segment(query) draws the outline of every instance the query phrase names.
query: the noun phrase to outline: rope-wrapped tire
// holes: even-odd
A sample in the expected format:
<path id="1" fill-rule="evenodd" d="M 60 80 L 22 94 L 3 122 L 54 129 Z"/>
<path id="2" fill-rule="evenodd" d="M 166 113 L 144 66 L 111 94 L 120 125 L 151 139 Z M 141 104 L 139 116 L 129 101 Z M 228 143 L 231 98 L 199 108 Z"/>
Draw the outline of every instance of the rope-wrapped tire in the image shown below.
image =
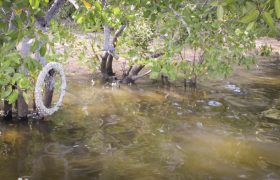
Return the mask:
<path id="1" fill-rule="evenodd" d="M 65 94 L 66 86 L 66 79 L 64 71 L 62 65 L 59 63 L 54 62 L 50 62 L 45 66 L 43 68 L 39 75 L 36 83 L 35 92 L 35 102 L 39 115 L 43 117 L 49 116 L 56 112 L 60 107 L 62 103 Z M 53 107 L 47 108 L 44 104 L 42 92 L 43 87 L 45 84 L 45 80 L 47 76 L 48 78 L 50 70 L 53 70 L 59 73 L 60 75 L 61 81 L 60 96 L 58 100 L 54 106 Z"/>

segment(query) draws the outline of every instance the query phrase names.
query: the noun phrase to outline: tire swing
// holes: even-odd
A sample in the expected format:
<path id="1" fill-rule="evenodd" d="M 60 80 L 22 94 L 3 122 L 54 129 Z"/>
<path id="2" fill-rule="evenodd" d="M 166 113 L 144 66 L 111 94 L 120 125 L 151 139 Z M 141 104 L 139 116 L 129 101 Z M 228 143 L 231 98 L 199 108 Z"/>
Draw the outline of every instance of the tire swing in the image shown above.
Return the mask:
<path id="1" fill-rule="evenodd" d="M 63 68 L 61 64 L 59 63 L 53 62 L 51 62 L 44 66 L 38 77 L 35 88 L 35 102 L 39 115 L 43 117 L 49 116 L 56 112 L 60 107 L 62 103 L 65 94 L 66 86 L 66 80 Z M 58 72 L 60 75 L 61 81 L 60 94 L 59 99 L 53 107 L 48 108 L 44 105 L 42 91 L 44 84 L 45 86 L 45 81 L 46 77 L 48 77 L 51 70 Z"/>

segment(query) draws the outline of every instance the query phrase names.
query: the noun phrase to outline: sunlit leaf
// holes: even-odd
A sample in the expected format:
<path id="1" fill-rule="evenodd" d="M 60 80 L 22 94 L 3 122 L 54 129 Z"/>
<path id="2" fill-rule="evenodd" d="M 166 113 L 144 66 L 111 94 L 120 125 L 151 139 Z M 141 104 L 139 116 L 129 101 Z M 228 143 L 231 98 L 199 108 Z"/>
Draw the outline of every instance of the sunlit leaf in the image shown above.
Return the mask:
<path id="1" fill-rule="evenodd" d="M 29 103 L 29 95 L 25 92 L 23 92 L 23 96 L 24 100 L 28 105 Z"/>
<path id="2" fill-rule="evenodd" d="M 45 56 L 47 48 L 45 43 L 42 47 L 41 45 L 40 52 L 41 57 L 42 56 Z"/>
<path id="3" fill-rule="evenodd" d="M 240 21 L 241 22 L 246 24 L 256 20 L 257 19 L 259 15 L 259 11 L 257 10 L 252 11 L 254 12 L 250 12 L 241 18 Z"/>
<path id="4" fill-rule="evenodd" d="M 16 14 L 21 14 L 22 12 L 22 8 L 17 9 L 15 10 Z"/>
<path id="5" fill-rule="evenodd" d="M 223 20 L 224 12 L 224 10 L 222 6 L 218 6 L 217 10 L 217 14 L 218 20 L 221 20 L 219 21 Z"/>
<path id="6" fill-rule="evenodd" d="M 28 79 L 26 78 L 22 78 L 19 82 L 18 84 L 21 89 L 25 89 L 29 88 L 30 84 Z"/>
<path id="7" fill-rule="evenodd" d="M 3 93 L 2 92 L 2 97 L 0 98 L 4 98 L 4 99 L 8 97 L 12 92 L 12 87 L 10 86 L 8 86 L 8 89 L 7 87 Z"/>
<path id="8" fill-rule="evenodd" d="M 276 15 L 279 20 L 280 17 L 280 0 L 275 0 L 275 9 Z"/>
<path id="9" fill-rule="evenodd" d="M 268 12 L 264 12 L 262 15 L 264 20 L 269 26 L 269 27 L 275 31 L 277 31 L 277 29 L 275 25 L 275 22 L 272 17 Z"/>
<path id="10" fill-rule="evenodd" d="M 91 4 L 85 0 L 82 0 L 83 3 L 88 10 L 92 8 L 92 4 Z"/>
<path id="11" fill-rule="evenodd" d="M 251 24 L 250 22 L 246 29 L 248 31 L 252 30 L 254 28 L 255 24 L 255 22 L 251 22 Z"/>
<path id="12" fill-rule="evenodd" d="M 18 91 L 15 90 L 13 91 L 12 92 L 8 97 L 7 99 L 9 103 L 9 104 L 13 104 L 17 99 L 19 94 Z"/>
<path id="13" fill-rule="evenodd" d="M 40 4 L 40 0 L 29 0 L 29 2 L 33 9 L 38 9 Z"/>

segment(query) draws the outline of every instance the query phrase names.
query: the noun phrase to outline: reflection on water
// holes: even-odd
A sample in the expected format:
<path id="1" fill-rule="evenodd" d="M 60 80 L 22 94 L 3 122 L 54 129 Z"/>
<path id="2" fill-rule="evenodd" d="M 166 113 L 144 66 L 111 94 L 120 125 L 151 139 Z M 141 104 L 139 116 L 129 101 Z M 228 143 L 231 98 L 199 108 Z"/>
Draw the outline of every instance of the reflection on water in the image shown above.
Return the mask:
<path id="1" fill-rule="evenodd" d="M 273 107 L 280 97 L 280 81 L 279 62 L 264 63 L 261 70 L 253 70 L 249 73 L 241 71 L 226 81 L 203 81 L 196 91 L 190 91 L 184 92 L 181 88 L 174 89 L 156 88 L 148 83 L 140 84 L 136 87 L 129 87 L 123 86 L 119 89 L 104 88 L 100 85 L 92 87 L 90 79 L 86 77 L 68 77 L 69 85 L 62 109 L 53 116 L 42 122 L 31 120 L 25 123 L 13 124 L 2 122 L 0 130 L 0 179 L 6 180 L 19 178 L 47 180 L 60 179 L 191 179 L 280 179 L 280 120 L 267 119 L 261 116 L 261 112 Z"/>

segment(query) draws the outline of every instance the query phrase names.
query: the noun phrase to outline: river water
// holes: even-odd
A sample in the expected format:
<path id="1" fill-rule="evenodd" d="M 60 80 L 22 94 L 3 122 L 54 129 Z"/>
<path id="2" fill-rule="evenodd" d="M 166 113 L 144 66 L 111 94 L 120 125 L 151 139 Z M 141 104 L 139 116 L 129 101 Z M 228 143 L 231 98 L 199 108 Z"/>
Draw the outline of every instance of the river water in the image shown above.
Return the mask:
<path id="1" fill-rule="evenodd" d="M 48 180 L 72 179 L 76 180 L 99 179 L 148 179 L 256 179 L 262 179 L 267 180 L 280 179 L 280 120 L 266 119 L 260 113 L 279 103 L 280 95 L 280 60 L 266 60 L 259 64 L 259 67 L 248 71 L 237 69 L 235 74 L 231 78 L 224 80 L 202 80 L 197 89 L 184 91 L 183 87 L 169 88 L 162 87 L 157 84 L 152 84 L 148 81 L 139 82 L 137 86 L 123 86 L 119 89 L 104 87 L 97 83 L 93 86 L 90 77 L 83 76 L 79 77 L 68 76 L 68 87 L 63 106 L 59 112 L 43 121 L 33 120 L 21 123 L 9 123 L 1 121 L 0 148 L 0 179 L 7 180 L 23 179 Z"/>

